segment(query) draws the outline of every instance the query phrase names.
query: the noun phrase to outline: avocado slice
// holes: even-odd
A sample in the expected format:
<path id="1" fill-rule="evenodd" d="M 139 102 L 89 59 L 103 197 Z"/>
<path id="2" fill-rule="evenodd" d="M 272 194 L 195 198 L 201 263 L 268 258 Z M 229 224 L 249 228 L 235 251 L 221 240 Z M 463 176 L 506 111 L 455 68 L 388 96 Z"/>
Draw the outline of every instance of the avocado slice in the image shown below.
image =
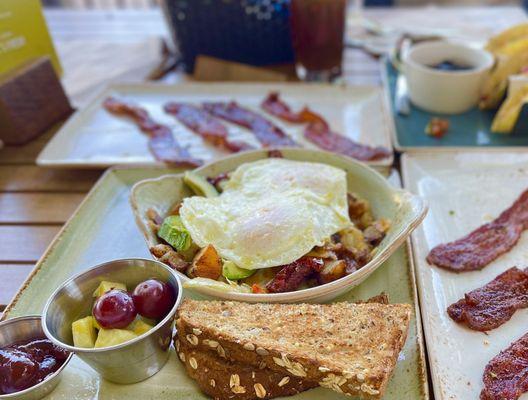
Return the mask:
<path id="1" fill-rule="evenodd" d="M 183 179 L 186 184 L 194 191 L 196 195 L 200 196 L 209 197 L 217 197 L 219 194 L 215 187 L 210 183 L 203 177 L 191 171 L 186 171 Z"/>
<path id="2" fill-rule="evenodd" d="M 228 260 L 224 262 L 222 268 L 222 275 L 226 278 L 230 280 L 238 280 L 246 278 L 254 274 L 256 270 L 250 270 L 241 268 L 237 266 L 234 262 Z"/>
<path id="3" fill-rule="evenodd" d="M 180 216 L 173 215 L 165 218 L 158 232 L 158 236 L 172 246 L 175 250 L 180 251 L 184 251 L 190 248 L 192 243 L 190 235 L 185 228 L 181 220 Z"/>

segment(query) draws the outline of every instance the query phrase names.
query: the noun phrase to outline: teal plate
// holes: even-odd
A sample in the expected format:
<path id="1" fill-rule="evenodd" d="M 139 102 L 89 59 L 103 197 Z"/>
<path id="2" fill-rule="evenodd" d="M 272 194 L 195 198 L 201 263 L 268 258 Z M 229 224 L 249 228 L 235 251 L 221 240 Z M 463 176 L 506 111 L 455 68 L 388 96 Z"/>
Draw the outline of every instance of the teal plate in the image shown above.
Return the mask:
<path id="1" fill-rule="evenodd" d="M 390 108 L 394 119 L 394 146 L 399 151 L 406 151 L 429 150 L 440 148 L 463 148 L 467 151 L 469 147 L 486 147 L 491 148 L 495 147 L 503 149 L 507 147 L 528 146 L 528 129 L 527 124 L 523 123 L 528 117 L 528 107 L 525 108 L 513 133 L 508 135 L 500 134 L 495 134 L 490 131 L 491 123 L 494 116 L 494 111 L 483 111 L 475 107 L 464 114 L 452 115 L 432 114 L 416 107 L 411 104 L 411 113 L 407 116 L 398 115 L 394 108 L 394 97 L 397 75 L 397 71 L 388 60 L 382 60 L 382 67 L 384 78 L 384 85 L 388 92 Z M 441 138 L 435 138 L 427 135 L 424 130 L 429 121 L 433 117 L 447 118 L 450 122 L 449 132 Z"/>

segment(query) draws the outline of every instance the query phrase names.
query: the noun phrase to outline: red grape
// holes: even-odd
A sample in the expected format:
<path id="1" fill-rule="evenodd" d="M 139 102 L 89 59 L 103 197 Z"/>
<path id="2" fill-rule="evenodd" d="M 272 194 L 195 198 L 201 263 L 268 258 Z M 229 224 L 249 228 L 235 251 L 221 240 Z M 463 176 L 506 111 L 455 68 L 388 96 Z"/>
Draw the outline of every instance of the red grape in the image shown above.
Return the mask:
<path id="1" fill-rule="evenodd" d="M 169 284 L 153 279 L 149 279 L 137 285 L 133 292 L 132 297 L 137 310 L 139 314 L 146 318 L 155 319 L 163 319 L 168 313 L 173 306 L 175 301 L 175 296 L 172 288 Z"/>
<path id="2" fill-rule="evenodd" d="M 93 309 L 93 315 L 96 320 L 103 328 L 114 329 L 121 329 L 126 327 L 136 318 L 137 312 L 132 297 L 126 292 L 122 290 L 112 289 L 98 298 L 95 303 Z"/>

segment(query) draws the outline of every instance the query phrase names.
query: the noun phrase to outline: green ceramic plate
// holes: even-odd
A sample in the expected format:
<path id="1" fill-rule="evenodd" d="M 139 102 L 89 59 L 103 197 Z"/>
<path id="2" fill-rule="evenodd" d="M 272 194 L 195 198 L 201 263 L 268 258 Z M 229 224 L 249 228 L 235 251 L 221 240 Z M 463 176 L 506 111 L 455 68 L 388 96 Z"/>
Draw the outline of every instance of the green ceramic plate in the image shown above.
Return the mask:
<path id="1" fill-rule="evenodd" d="M 475 108 L 465 113 L 457 115 L 450 115 L 432 114 L 411 105 L 411 113 L 407 116 L 400 115 L 394 111 L 394 95 L 397 75 L 396 70 L 388 60 L 383 60 L 381 66 L 384 77 L 384 85 L 389 97 L 390 108 L 394 119 L 395 129 L 393 129 L 395 148 L 399 151 L 408 151 L 429 150 L 443 148 L 463 148 L 468 151 L 470 147 L 504 148 L 509 147 L 528 146 L 528 128 L 519 124 L 515 132 L 510 135 L 497 134 L 491 133 L 490 126 L 495 112 L 485 111 Z M 439 139 L 426 135 L 424 131 L 427 124 L 432 116 L 446 117 L 450 122 L 449 132 L 443 137 Z"/>
<path id="2" fill-rule="evenodd" d="M 58 285 L 71 276 L 101 262 L 124 257 L 150 257 L 142 236 L 134 221 L 134 217 L 129 202 L 130 189 L 138 181 L 180 171 L 154 168 L 148 169 L 137 169 L 124 170 L 115 169 L 107 172 L 96 185 L 41 259 L 26 283 L 4 314 L 4 318 L 41 313 L 46 300 Z M 364 299 L 384 291 L 389 295 L 391 301 L 413 304 L 415 311 L 406 343 L 386 393 L 385 399 L 399 400 L 404 399 L 428 399 L 428 392 L 421 324 L 414 281 L 414 272 L 407 246 L 402 246 L 362 284 L 337 300 L 342 301 Z M 118 385 L 104 381 L 89 367 L 75 356 L 65 370 L 62 381 L 48 399 L 117 399 L 126 398 L 130 400 L 163 399 L 206 399 L 195 384 L 187 377 L 181 364 L 173 353 L 166 366 L 152 378 L 134 385 Z M 319 387 L 291 398 L 300 400 L 331 399 L 346 399 L 343 395 Z M 398 176 L 394 173 L 389 181 L 399 186 Z"/>

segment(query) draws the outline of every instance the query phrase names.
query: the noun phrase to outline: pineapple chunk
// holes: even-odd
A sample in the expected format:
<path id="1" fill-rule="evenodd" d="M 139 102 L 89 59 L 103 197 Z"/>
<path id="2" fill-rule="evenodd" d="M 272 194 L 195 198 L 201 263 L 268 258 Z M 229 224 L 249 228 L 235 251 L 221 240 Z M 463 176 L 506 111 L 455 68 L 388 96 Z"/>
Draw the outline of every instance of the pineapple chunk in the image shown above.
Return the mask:
<path id="1" fill-rule="evenodd" d="M 97 339 L 95 343 L 95 348 L 109 347 L 123 343 L 138 337 L 138 335 L 133 332 L 127 330 L 119 329 L 101 329 L 98 334 Z"/>
<path id="2" fill-rule="evenodd" d="M 87 348 L 93 348 L 95 345 L 97 334 L 94 325 L 94 319 L 91 315 L 73 322 L 72 325 L 72 330 L 74 346 L 78 347 Z"/>
<path id="3" fill-rule="evenodd" d="M 93 324 L 94 328 L 98 330 L 102 329 L 102 328 L 99 324 L 97 320 L 96 321 L 95 317 L 91 316 L 93 317 Z"/>
<path id="4" fill-rule="evenodd" d="M 138 318 L 132 322 L 126 329 L 133 332 L 134 333 L 139 336 L 153 328 L 155 326 L 149 323 L 140 318 Z"/>
<path id="5" fill-rule="evenodd" d="M 126 285 L 121 283 L 115 282 L 106 281 L 102 281 L 94 292 L 92 297 L 99 297 L 108 291 L 112 289 L 118 289 L 126 291 L 127 290 Z"/>

